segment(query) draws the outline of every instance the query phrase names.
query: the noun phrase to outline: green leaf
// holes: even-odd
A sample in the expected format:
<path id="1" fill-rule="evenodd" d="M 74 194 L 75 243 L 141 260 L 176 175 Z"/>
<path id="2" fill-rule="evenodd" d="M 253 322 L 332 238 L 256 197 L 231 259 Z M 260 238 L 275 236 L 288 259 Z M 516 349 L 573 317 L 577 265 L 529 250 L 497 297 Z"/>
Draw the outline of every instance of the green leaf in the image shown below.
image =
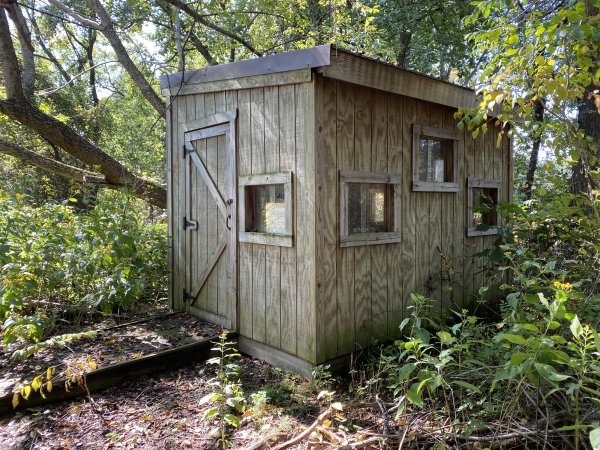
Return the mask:
<path id="1" fill-rule="evenodd" d="M 214 408 L 211 408 L 206 411 L 205 410 L 204 417 L 205 419 L 209 418 L 217 414 L 217 407 L 212 407 Z"/>
<path id="2" fill-rule="evenodd" d="M 571 322 L 570 327 L 570 329 L 572 333 L 575 338 L 579 338 L 583 333 L 583 328 L 577 316 L 578 315 L 575 315 Z"/>
<path id="3" fill-rule="evenodd" d="M 600 450 L 600 427 L 597 427 L 589 433 L 590 444 L 591 444 L 593 450 Z"/>
<path id="4" fill-rule="evenodd" d="M 525 353 L 521 352 L 517 352 L 512 355 L 510 359 L 511 364 L 516 367 L 518 366 L 525 360 L 529 357 L 529 355 Z"/>
<path id="5" fill-rule="evenodd" d="M 415 383 L 407 393 L 407 397 L 410 402 L 418 406 L 423 407 L 424 403 L 422 399 L 421 394 L 418 390 L 418 383 Z"/>
<path id="6" fill-rule="evenodd" d="M 541 378 L 545 380 L 554 385 L 556 382 L 565 380 L 571 378 L 570 376 L 557 373 L 554 367 L 547 365 L 539 363 L 534 363 L 534 366 Z"/>
<path id="7" fill-rule="evenodd" d="M 223 418 L 228 424 L 237 428 L 239 427 L 239 421 L 238 417 L 232 414 L 225 414 Z"/>
<path id="8" fill-rule="evenodd" d="M 456 380 L 451 383 L 451 384 L 455 384 L 468 389 L 476 393 L 481 393 L 481 391 L 475 386 L 467 382 L 462 381 L 458 380 Z"/>
<path id="9" fill-rule="evenodd" d="M 518 345 L 522 345 L 526 344 L 527 341 L 523 336 L 511 334 L 501 334 L 502 339 L 508 340 L 510 342 Z"/>

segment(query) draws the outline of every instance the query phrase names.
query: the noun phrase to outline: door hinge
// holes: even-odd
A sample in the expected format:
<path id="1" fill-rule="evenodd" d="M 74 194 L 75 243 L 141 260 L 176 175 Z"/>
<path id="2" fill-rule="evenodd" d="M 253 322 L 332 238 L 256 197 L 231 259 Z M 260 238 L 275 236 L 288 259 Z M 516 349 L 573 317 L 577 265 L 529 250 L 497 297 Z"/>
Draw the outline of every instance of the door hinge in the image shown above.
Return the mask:
<path id="1" fill-rule="evenodd" d="M 183 158 L 185 159 L 187 155 L 195 152 L 197 150 L 193 147 L 190 149 L 189 149 L 185 146 L 187 145 L 183 145 Z"/>
<path id="2" fill-rule="evenodd" d="M 195 230 L 197 229 L 197 222 L 195 221 L 186 220 L 188 219 L 184 216 L 183 219 L 183 229 L 185 230 L 188 228 Z"/>
<path id="3" fill-rule="evenodd" d="M 228 199 L 226 203 L 228 205 L 230 205 L 234 203 L 234 200 L 232 199 Z"/>
<path id="4" fill-rule="evenodd" d="M 194 297 L 187 292 L 185 288 L 183 290 L 183 298 L 184 302 L 191 301 L 195 300 L 194 299 Z"/>

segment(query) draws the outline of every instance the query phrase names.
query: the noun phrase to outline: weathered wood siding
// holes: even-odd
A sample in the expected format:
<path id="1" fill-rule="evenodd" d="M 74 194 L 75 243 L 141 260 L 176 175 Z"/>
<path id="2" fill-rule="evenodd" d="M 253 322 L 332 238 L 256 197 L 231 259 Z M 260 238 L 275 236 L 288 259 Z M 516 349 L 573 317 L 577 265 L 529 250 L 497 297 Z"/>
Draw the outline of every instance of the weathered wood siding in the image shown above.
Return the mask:
<path id="1" fill-rule="evenodd" d="M 184 142 L 179 142 L 177 129 L 180 124 L 213 114 L 238 109 L 236 133 L 237 171 L 239 176 L 279 172 L 292 172 L 294 233 L 292 248 L 242 242 L 238 243 L 238 323 L 236 329 L 244 336 L 299 357 L 316 364 L 315 257 L 315 156 L 314 121 L 306 118 L 314 118 L 314 85 L 309 82 L 181 96 L 173 101 L 169 122 L 169 207 L 171 246 L 170 268 L 171 276 L 171 304 L 174 309 L 185 311 L 186 307 L 182 297 L 185 286 L 184 274 L 186 269 L 186 238 L 178 219 L 185 215 L 185 192 L 184 161 L 179 152 Z M 215 288 L 219 294 L 212 298 L 203 290 L 193 306 L 217 314 L 223 309 L 220 287 L 226 288 L 226 266 L 224 255 L 213 273 Z M 205 262 L 207 249 L 214 247 L 217 237 L 226 231 L 213 208 L 207 208 L 199 227 L 214 228 L 214 237 L 209 233 L 208 239 L 215 242 L 188 252 L 187 259 L 198 258 Z M 202 205 L 214 203 L 205 189 L 195 193 L 199 200 L 197 208 L 202 209 Z M 202 161 L 211 166 L 210 156 L 205 149 L 201 156 Z M 207 197 L 202 204 L 201 196 Z"/>
<path id="2" fill-rule="evenodd" d="M 399 337 L 398 325 L 407 314 L 411 293 L 423 294 L 436 300 L 434 311 L 441 312 L 442 308 L 459 308 L 468 303 L 487 279 L 482 272 L 483 260 L 472 255 L 492 246 L 495 236 L 466 237 L 467 188 L 466 177 L 501 179 L 503 185 L 501 195 L 503 200 L 508 200 L 511 180 L 509 141 L 505 136 L 498 149 L 495 145 L 500 126 L 490 126 L 488 133 L 472 140 L 470 132 L 462 132 L 458 143 L 459 193 L 415 192 L 411 191 L 412 155 L 412 124 L 456 129 L 455 109 L 317 75 L 315 81 L 317 113 L 317 152 L 324 165 L 317 177 L 317 212 L 317 360 L 322 362 L 359 350 L 369 345 L 372 339 L 383 340 Z M 402 175 L 401 194 L 401 220 L 402 242 L 398 243 L 343 248 L 339 246 L 339 188 L 338 175 L 340 170 L 354 170 L 398 173 Z M 497 282 L 488 292 L 488 298 L 497 293 Z"/>

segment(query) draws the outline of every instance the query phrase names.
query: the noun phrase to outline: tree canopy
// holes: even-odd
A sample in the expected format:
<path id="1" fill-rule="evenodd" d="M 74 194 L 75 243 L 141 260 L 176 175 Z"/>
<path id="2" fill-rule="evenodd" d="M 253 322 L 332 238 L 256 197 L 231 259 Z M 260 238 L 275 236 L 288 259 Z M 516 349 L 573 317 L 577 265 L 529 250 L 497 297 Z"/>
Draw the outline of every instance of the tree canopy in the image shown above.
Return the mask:
<path id="1" fill-rule="evenodd" d="M 16 158 L 19 165 L 26 164 L 51 173 L 55 184 L 58 176 L 79 183 L 91 183 L 95 186 L 116 189 L 126 186 L 135 194 L 160 207 L 166 206 L 163 160 L 165 103 L 158 90 L 159 74 L 192 69 L 331 42 L 341 47 L 362 52 L 377 58 L 459 82 L 466 82 L 473 77 L 477 61 L 468 54 L 461 22 L 474 8 L 466 0 L 447 2 L 429 0 L 407 4 L 394 0 L 379 2 L 327 1 L 309 0 L 291 4 L 269 0 L 191 2 L 176 0 L 141 1 L 133 0 L 76 2 L 71 0 L 3 0 L 0 4 L 0 60 L 3 82 L 0 98 L 0 153 Z"/>

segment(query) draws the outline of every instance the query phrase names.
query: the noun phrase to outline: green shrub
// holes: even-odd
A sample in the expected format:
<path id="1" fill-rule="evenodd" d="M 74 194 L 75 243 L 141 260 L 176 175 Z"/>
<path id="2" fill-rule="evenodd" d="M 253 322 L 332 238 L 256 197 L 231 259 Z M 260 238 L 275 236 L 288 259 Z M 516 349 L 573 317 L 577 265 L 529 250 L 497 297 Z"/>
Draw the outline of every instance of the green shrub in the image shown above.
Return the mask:
<path id="1" fill-rule="evenodd" d="M 107 314 L 117 308 L 125 309 L 133 307 L 136 302 L 156 300 L 164 295 L 166 287 L 166 262 L 167 248 L 166 221 L 149 220 L 147 205 L 123 192 L 103 192 L 89 211 L 76 209 L 77 203 L 71 199 L 60 204 L 49 202 L 37 207 L 31 207 L 25 194 L 10 195 L 0 189 L 0 265 L 3 277 L 0 287 L 0 318 L 3 322 L 3 336 L 5 346 L 22 337 L 23 343 L 40 341 L 53 319 L 46 309 L 38 306 L 59 304 L 82 311 L 98 309 Z"/>

